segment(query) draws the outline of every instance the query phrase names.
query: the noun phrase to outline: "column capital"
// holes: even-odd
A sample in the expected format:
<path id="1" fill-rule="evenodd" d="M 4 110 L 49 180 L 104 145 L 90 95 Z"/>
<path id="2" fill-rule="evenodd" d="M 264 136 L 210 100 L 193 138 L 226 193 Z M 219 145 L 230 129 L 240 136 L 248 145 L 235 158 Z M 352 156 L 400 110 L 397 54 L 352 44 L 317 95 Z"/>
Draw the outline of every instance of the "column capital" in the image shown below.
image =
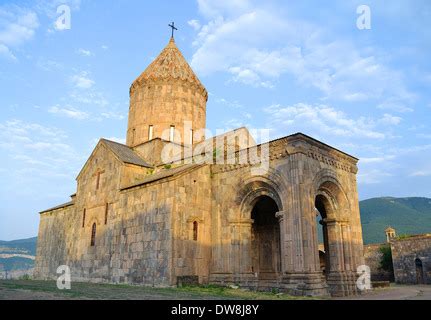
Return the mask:
<path id="1" fill-rule="evenodd" d="M 287 216 L 287 211 L 278 211 L 280 212 L 276 212 L 275 217 L 279 220 L 277 221 L 282 222 L 285 218 L 286 214 Z"/>

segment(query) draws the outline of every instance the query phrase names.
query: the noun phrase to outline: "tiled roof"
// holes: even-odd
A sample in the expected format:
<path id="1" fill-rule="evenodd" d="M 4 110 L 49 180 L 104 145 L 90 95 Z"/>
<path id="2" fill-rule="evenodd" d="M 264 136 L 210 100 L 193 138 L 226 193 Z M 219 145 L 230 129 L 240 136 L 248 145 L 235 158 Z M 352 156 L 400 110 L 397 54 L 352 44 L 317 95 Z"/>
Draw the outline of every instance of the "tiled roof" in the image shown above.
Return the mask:
<path id="1" fill-rule="evenodd" d="M 172 79 L 179 79 L 187 81 L 200 87 L 206 92 L 205 88 L 191 68 L 176 45 L 174 40 L 172 37 L 168 44 L 159 55 L 134 82 L 135 83 L 145 82 L 147 80 Z"/>
<path id="2" fill-rule="evenodd" d="M 140 157 L 130 148 L 127 146 L 116 142 L 104 139 L 101 140 L 118 156 L 118 157 L 122 162 L 135 165 L 151 168 L 152 166 L 146 162 Z"/>

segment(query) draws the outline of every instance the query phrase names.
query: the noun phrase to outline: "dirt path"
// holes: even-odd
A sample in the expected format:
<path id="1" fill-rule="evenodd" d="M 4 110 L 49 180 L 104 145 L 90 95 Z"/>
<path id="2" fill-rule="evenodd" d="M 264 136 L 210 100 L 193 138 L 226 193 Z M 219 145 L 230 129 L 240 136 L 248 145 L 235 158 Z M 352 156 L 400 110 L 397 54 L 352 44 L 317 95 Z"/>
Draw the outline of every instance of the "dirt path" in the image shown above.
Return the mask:
<path id="1" fill-rule="evenodd" d="M 394 285 L 389 288 L 381 289 L 377 289 L 374 291 L 355 297 L 349 297 L 341 298 L 338 300 L 431 300 L 431 285 L 410 285 L 412 286 L 404 285 Z"/>

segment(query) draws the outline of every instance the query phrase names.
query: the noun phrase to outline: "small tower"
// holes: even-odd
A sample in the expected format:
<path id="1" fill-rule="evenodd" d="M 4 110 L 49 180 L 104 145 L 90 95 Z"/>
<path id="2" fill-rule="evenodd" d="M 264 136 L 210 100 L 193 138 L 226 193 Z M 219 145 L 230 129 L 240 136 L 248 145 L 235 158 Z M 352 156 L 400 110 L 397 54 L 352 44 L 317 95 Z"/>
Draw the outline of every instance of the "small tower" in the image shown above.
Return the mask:
<path id="1" fill-rule="evenodd" d="M 393 228 L 389 226 L 385 231 L 387 240 L 387 243 L 389 243 L 391 239 L 395 238 L 396 236 L 396 232 L 394 228 L 393 230 Z"/>
<path id="2" fill-rule="evenodd" d="M 207 91 L 195 74 L 176 45 L 173 36 L 160 54 L 132 84 L 130 90 L 130 103 L 126 144 L 130 147 L 134 148 L 146 142 L 156 138 L 187 145 L 193 144 L 205 140 L 204 131 L 206 124 L 206 104 L 208 97 Z"/>

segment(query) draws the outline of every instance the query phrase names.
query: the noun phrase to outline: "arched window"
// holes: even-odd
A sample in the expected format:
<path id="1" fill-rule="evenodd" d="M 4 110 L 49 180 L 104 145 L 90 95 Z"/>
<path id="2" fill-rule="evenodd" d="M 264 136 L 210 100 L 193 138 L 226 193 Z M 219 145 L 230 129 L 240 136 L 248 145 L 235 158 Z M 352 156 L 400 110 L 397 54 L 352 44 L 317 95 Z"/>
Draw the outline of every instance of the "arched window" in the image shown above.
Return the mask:
<path id="1" fill-rule="evenodd" d="M 175 136 L 175 127 L 176 126 L 172 125 L 170 127 L 170 133 L 169 140 L 170 142 L 174 142 Z"/>
<path id="2" fill-rule="evenodd" d="M 416 260 L 415 258 L 416 272 L 416 283 L 419 284 L 424 284 L 424 278 L 423 267 L 422 260 L 418 258 Z"/>
<path id="3" fill-rule="evenodd" d="M 153 138 L 154 129 L 153 125 L 150 125 L 149 127 L 148 136 L 148 140 L 152 140 Z"/>
<path id="4" fill-rule="evenodd" d="M 193 240 L 196 241 L 198 240 L 198 223 L 199 222 L 195 221 L 193 223 Z"/>
<path id="5" fill-rule="evenodd" d="M 100 180 L 101 172 L 98 172 L 96 178 L 96 190 L 98 190 L 100 186 Z"/>
<path id="6" fill-rule="evenodd" d="M 86 208 L 85 210 L 84 208 L 83 213 L 82 228 L 86 227 L 85 226 L 86 211 Z"/>
<path id="7" fill-rule="evenodd" d="M 95 246 L 96 232 L 96 223 L 94 223 L 92 227 L 91 240 L 91 246 Z"/>
<path id="8" fill-rule="evenodd" d="M 107 224 L 108 220 L 109 207 L 109 203 L 106 203 L 105 206 L 105 225 Z"/>

